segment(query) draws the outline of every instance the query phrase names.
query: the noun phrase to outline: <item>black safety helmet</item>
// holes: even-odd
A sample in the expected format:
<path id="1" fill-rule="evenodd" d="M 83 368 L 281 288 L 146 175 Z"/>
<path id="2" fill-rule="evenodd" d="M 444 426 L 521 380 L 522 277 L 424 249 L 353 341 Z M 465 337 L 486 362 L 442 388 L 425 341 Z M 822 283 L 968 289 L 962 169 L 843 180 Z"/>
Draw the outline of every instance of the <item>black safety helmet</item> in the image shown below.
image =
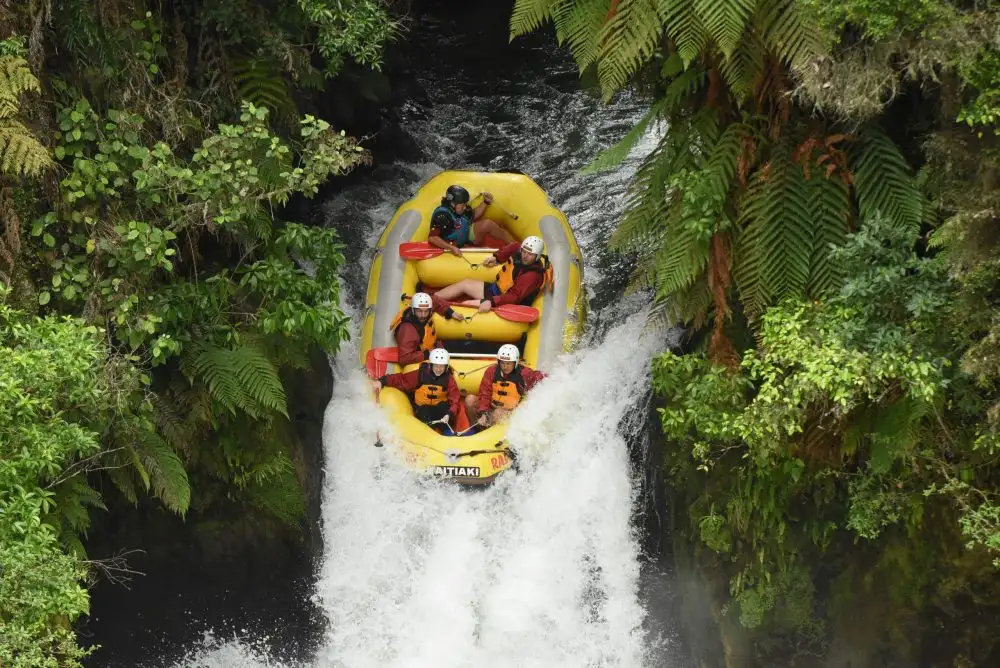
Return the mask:
<path id="1" fill-rule="evenodd" d="M 443 202 L 452 206 L 459 204 L 467 204 L 470 200 L 470 194 L 464 187 L 457 185 L 452 185 L 447 190 Z"/>

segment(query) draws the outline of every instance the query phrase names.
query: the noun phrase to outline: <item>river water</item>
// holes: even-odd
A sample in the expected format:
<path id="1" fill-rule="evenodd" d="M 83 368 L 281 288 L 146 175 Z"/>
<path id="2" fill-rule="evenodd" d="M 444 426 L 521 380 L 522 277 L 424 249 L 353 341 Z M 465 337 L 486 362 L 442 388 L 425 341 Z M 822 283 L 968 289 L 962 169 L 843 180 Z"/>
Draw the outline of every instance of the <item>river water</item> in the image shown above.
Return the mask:
<path id="1" fill-rule="evenodd" d="M 671 342 L 672 332 L 650 332 L 643 326 L 644 296 L 625 294 L 628 265 L 606 250 L 606 242 L 622 211 L 626 186 L 639 160 L 656 142 L 648 136 L 618 170 L 582 178 L 577 171 L 630 128 L 644 110 L 642 101 L 625 92 L 608 106 L 580 88 L 577 66 L 546 32 L 507 44 L 508 3 L 491 3 L 447 19 L 444 11 L 420 18 L 407 34 L 412 72 L 427 95 L 403 105 L 403 128 L 417 141 L 423 160 L 377 166 L 372 175 L 322 204 L 325 218 L 345 239 L 352 268 L 344 276 L 345 295 L 353 306 L 362 300 L 372 246 L 397 205 L 440 169 L 519 169 L 534 178 L 569 217 L 585 255 L 585 277 L 590 313 L 585 340 L 577 352 L 561 357 L 548 380 L 533 391 L 512 422 L 511 439 L 524 454 L 528 473 L 506 478 L 487 491 L 471 493 L 445 485 L 417 482 L 384 451 L 369 447 L 380 424 L 351 343 L 332 360 L 336 388 L 325 419 L 326 478 L 322 513 L 324 550 L 311 601 L 323 612 L 325 633 L 308 655 L 290 656 L 260 627 L 209 633 L 203 641 L 187 647 L 180 665 L 213 668 L 264 666 L 461 668 L 686 666 L 669 606 L 672 580 L 642 555 L 643 440 L 648 418 L 648 358 Z"/>

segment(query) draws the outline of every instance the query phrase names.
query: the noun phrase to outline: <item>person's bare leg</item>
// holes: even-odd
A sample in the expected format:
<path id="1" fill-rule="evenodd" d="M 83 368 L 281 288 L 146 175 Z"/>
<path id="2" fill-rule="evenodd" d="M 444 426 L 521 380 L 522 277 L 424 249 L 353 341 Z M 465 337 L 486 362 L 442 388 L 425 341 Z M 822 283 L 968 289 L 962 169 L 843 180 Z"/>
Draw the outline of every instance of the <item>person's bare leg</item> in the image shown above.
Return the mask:
<path id="1" fill-rule="evenodd" d="M 485 241 L 486 236 L 488 234 L 509 244 L 517 240 L 503 227 L 491 219 L 480 219 L 474 223 L 473 231 L 474 233 L 474 242 L 477 246 L 481 246 Z"/>
<path id="2" fill-rule="evenodd" d="M 465 404 L 466 412 L 470 425 L 475 423 L 478 419 L 479 415 L 478 407 L 478 395 L 470 393 L 465 398 Z"/>
<path id="3" fill-rule="evenodd" d="M 453 302 L 463 298 L 478 300 L 482 300 L 484 296 L 485 288 L 484 282 L 476 279 L 464 279 L 456 283 L 445 287 L 435 293 L 436 297 L 443 300 Z"/>

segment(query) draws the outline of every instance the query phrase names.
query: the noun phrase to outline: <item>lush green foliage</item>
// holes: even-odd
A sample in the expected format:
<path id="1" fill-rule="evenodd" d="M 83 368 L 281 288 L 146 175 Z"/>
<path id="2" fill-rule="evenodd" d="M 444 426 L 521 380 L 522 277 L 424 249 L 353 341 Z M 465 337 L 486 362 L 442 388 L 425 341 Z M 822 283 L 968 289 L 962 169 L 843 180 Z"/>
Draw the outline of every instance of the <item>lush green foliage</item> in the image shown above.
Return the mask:
<path id="1" fill-rule="evenodd" d="M 35 318 L 4 305 L 8 289 L 0 288 L 0 445 L 0 591 L 0 665 L 18 667 L 58 665 L 74 665 L 82 656 L 66 621 L 88 610 L 87 594 L 80 583 L 86 569 L 76 557 L 63 552 L 59 542 L 60 527 L 48 521 L 56 510 L 60 489 L 75 483 L 86 474 L 82 463 L 102 452 L 101 435 L 113 410 L 101 333 L 96 327 L 64 317 Z M 138 379 L 124 377 L 116 382 L 138 384 Z"/>
<path id="2" fill-rule="evenodd" d="M 313 228 L 284 219 L 283 209 L 294 197 L 313 197 L 326 179 L 349 171 L 369 158 L 356 141 L 300 109 L 311 102 L 302 94 L 330 93 L 342 70 L 379 67 L 383 47 L 398 27 L 381 0 L 169 0 L 165 2 L 67 0 L 1 4 L 0 26 L 0 339 L 4 355 L 0 456 L 0 664 L 23 667 L 75 665 L 80 657 L 70 625 L 88 606 L 80 581 L 88 569 L 83 541 L 94 511 L 112 504 L 137 504 L 147 493 L 181 516 L 230 505 L 298 527 L 305 504 L 292 463 L 296 441 L 285 381 L 315 350 L 335 351 L 347 333 L 337 277 L 343 258 L 335 231 Z"/>
<path id="3" fill-rule="evenodd" d="M 874 662 L 992 665 L 996 659 L 992 620 L 1000 577 L 991 567 L 1000 546 L 1000 470 L 995 461 L 1000 426 L 997 230 L 1000 208 L 997 186 L 1000 71 L 995 37 L 1000 15 L 994 3 L 777 0 L 684 3 L 671 0 L 517 0 L 511 23 L 512 38 L 550 21 L 581 67 L 596 74 L 606 100 L 630 82 L 651 97 L 649 112 L 625 139 L 596 158 L 588 169 L 603 169 L 619 163 L 646 133 L 659 129 L 659 144 L 638 169 L 614 244 L 637 259 L 636 286 L 653 288 L 655 312 L 692 326 L 692 354 L 663 356 L 654 361 L 675 504 L 688 511 L 678 530 L 693 540 L 701 567 L 730 584 L 716 606 L 752 628 L 749 655 L 774 666 L 851 649 Z M 729 637 L 726 660 L 740 664 Z M 866 623 L 857 623 L 857 607 L 867 608 Z"/>

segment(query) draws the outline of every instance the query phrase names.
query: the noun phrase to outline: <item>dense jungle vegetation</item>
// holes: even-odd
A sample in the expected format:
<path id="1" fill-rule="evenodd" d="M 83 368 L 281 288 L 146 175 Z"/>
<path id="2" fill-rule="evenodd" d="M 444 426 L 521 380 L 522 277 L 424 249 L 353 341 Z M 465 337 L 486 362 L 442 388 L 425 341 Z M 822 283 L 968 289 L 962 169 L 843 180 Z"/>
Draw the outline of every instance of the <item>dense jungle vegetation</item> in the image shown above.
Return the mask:
<path id="1" fill-rule="evenodd" d="M 614 244 L 637 259 L 636 285 L 654 292 L 657 315 L 689 326 L 688 354 L 666 353 L 653 361 L 680 551 L 693 552 L 698 571 L 711 592 L 727 665 L 988 666 L 1000 664 L 1000 392 L 1000 235 L 1000 6 L 994 1 L 906 0 L 517 0 L 511 23 L 512 39 L 552 22 L 559 40 L 571 49 L 583 75 L 609 99 L 632 82 L 650 97 L 649 111 L 625 140 L 596 159 L 591 170 L 616 165 L 649 127 L 662 123 L 662 138 L 636 174 Z"/>
<path id="2" fill-rule="evenodd" d="M 87 579 L 104 565 L 88 561 L 83 545 L 92 510 L 151 496 L 179 515 L 231 502 L 295 525 L 304 509 L 289 453 L 291 427 L 283 377 L 305 365 L 311 349 L 334 351 L 347 334 L 335 277 L 343 259 L 335 233 L 283 218 L 281 211 L 293 196 L 313 196 L 323 182 L 369 160 L 357 141 L 309 113 L 310 100 L 331 90 L 345 67 L 379 68 L 383 47 L 398 35 L 405 6 L 370 0 L 29 0 L 0 3 L 0 506 L 0 665 L 10 668 L 77 666 L 84 654 L 70 626 L 88 608 Z"/>

